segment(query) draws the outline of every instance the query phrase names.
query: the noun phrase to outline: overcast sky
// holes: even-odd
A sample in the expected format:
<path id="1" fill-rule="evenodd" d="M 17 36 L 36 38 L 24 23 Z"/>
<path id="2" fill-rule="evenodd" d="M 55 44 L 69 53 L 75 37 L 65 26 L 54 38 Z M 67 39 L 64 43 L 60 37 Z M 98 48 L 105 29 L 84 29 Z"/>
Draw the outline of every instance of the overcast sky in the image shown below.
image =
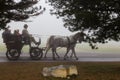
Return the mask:
<path id="1" fill-rule="evenodd" d="M 44 7 L 46 7 L 46 11 L 42 14 L 36 17 L 33 17 L 28 20 L 32 20 L 32 22 L 28 22 L 27 23 L 29 27 L 29 29 L 28 29 L 31 34 L 47 35 L 69 35 L 72 33 L 69 31 L 64 26 L 63 28 L 63 24 L 62 19 L 57 19 L 55 15 L 52 16 L 50 13 L 49 8 L 50 10 L 50 6 L 44 2 L 46 1 L 44 0 L 40 0 L 39 4 L 40 4 Z M 7 24 L 11 26 L 11 30 L 18 29 L 20 29 L 20 32 L 23 28 L 23 26 L 26 22 L 12 22 L 9 24 Z"/>
<path id="2" fill-rule="evenodd" d="M 40 0 L 39 4 L 40 4 L 44 7 L 46 7 L 46 11 L 42 14 L 36 17 L 33 17 L 28 20 L 28 21 L 31 20 L 33 21 L 31 22 L 16 22 L 12 21 L 12 22 L 7 25 L 9 25 L 12 27 L 10 28 L 12 32 L 16 29 L 19 29 L 20 30 L 20 34 L 23 28 L 23 25 L 27 23 L 29 27 L 29 29 L 28 27 L 29 33 L 34 34 L 42 35 L 42 39 L 47 36 L 47 37 L 51 35 L 62 35 L 66 36 L 67 35 L 71 35 L 75 33 L 71 33 L 68 29 L 63 26 L 63 24 L 62 19 L 57 19 L 55 15 L 52 16 L 50 13 L 49 8 L 50 10 L 50 6 L 46 3 L 45 4 L 45 0 Z M 0 31 L 0 43 L 2 43 L 1 34 L 3 31 Z M 117 44 L 118 47 L 120 47 L 120 42 L 119 44 L 114 42 L 114 46 Z M 113 44 L 113 42 L 109 44 L 112 46 Z"/>

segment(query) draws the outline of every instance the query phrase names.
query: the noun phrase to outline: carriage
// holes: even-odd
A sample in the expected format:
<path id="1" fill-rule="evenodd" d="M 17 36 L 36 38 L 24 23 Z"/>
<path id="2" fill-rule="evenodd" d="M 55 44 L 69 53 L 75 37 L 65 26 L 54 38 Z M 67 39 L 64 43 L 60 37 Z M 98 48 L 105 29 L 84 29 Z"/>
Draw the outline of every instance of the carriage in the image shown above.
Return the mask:
<path id="1" fill-rule="evenodd" d="M 11 35 L 13 34 L 9 34 L 6 36 L 6 40 L 8 40 L 4 42 L 6 46 L 7 50 L 6 53 L 6 57 L 10 60 L 17 60 L 20 56 L 22 48 L 26 45 L 29 45 L 29 52 L 31 59 L 36 60 L 41 59 L 43 54 L 43 49 L 41 48 L 39 48 L 39 46 L 41 43 L 41 38 L 39 37 L 38 36 L 39 40 L 38 44 L 36 44 L 32 43 L 30 39 L 29 38 L 27 39 L 23 39 L 25 38 L 21 35 L 19 36 Z M 34 44 L 34 46 L 31 45 Z M 3 40 L 5 39 L 4 37 Z"/>
<path id="2" fill-rule="evenodd" d="M 8 41 L 5 41 L 6 46 L 7 50 L 6 53 L 6 57 L 10 60 L 16 60 L 20 57 L 21 51 L 24 45 L 29 45 L 29 51 L 31 59 L 36 60 L 38 60 L 42 58 L 43 56 L 43 52 L 44 48 L 40 48 L 39 45 L 41 44 L 41 40 L 40 36 L 39 39 L 38 43 L 40 43 L 35 45 L 37 46 L 32 46 L 32 44 L 31 46 L 32 42 L 29 38 L 27 39 L 23 39 L 25 38 L 21 35 L 19 36 L 11 35 L 9 36 L 8 34 L 6 37 Z M 67 56 L 69 51 L 72 50 L 72 52 L 70 58 L 72 58 L 73 54 L 77 61 L 78 59 L 76 55 L 75 48 L 75 47 L 77 43 L 78 40 L 80 44 L 83 40 L 84 42 L 86 38 L 83 38 L 87 36 L 84 33 L 80 32 L 79 32 L 75 34 L 70 36 L 50 36 L 47 41 L 45 49 L 45 54 L 44 58 L 46 58 L 46 55 L 49 49 L 51 48 L 53 56 L 53 59 L 55 59 L 55 55 L 56 56 L 60 57 L 59 56 L 56 50 L 58 46 L 59 47 L 66 47 L 67 49 L 66 53 L 65 53 L 64 57 L 65 61 L 67 57 L 68 58 L 68 56 Z"/>

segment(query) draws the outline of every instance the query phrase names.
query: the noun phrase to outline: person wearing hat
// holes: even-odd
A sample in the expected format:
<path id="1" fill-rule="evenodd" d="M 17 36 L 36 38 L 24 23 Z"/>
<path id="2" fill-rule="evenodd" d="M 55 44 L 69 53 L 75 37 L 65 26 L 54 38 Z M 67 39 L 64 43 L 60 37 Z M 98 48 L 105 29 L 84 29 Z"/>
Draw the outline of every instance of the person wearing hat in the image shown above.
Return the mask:
<path id="1" fill-rule="evenodd" d="M 25 38 L 23 40 L 26 42 L 30 42 L 31 41 L 35 43 L 35 44 L 39 44 L 35 41 L 34 36 L 33 38 L 31 34 L 29 34 L 29 33 L 27 29 L 28 29 L 28 25 L 26 24 L 24 24 L 24 29 L 22 31 L 22 36 Z"/>
<path id="2" fill-rule="evenodd" d="M 29 37 L 30 35 L 27 29 L 28 29 L 28 25 L 26 24 L 24 24 L 24 29 L 22 31 L 22 35 L 25 37 Z"/>

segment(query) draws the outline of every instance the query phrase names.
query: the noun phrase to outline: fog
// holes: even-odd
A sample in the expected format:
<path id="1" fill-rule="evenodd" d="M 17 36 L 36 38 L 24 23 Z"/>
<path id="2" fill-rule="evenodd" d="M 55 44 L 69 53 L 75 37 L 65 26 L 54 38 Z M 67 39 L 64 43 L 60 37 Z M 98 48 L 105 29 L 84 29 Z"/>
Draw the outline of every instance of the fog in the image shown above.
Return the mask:
<path id="1" fill-rule="evenodd" d="M 74 34 L 75 33 L 70 32 L 68 29 L 63 26 L 63 23 L 61 18 L 59 19 L 58 20 L 54 14 L 53 17 L 50 13 L 49 9 L 51 8 L 47 3 L 46 5 L 45 0 L 42 0 L 38 3 L 40 4 L 44 7 L 46 7 L 46 11 L 42 14 L 38 16 L 34 17 L 32 17 L 27 20 L 29 22 L 22 22 L 18 21 L 18 22 L 11 21 L 11 23 L 7 24 L 8 27 L 8 25 L 12 26 L 10 28 L 12 32 L 16 29 L 19 29 L 20 30 L 20 34 L 21 32 L 24 24 L 28 24 L 29 27 L 28 30 L 30 34 L 35 34 L 40 35 L 40 36 L 42 40 L 42 41 L 47 42 L 45 41 L 44 40 L 51 35 L 61 35 L 66 36 Z M 101 43 L 99 47 L 103 49 L 105 49 L 109 51 L 111 49 L 113 49 L 118 52 L 120 51 L 119 47 L 120 49 L 120 41 L 119 43 L 117 42 L 109 42 L 108 44 L 107 44 L 102 45 Z M 0 34 L 0 43 L 3 43 L 1 36 L 2 31 L 3 32 L 1 29 Z M 91 49 L 89 46 L 88 48 L 89 44 L 86 44 L 85 47 L 87 46 L 87 48 Z M 84 44 L 82 44 L 81 47 L 84 47 Z M 107 48 L 109 49 L 106 49 Z"/>
<path id="2" fill-rule="evenodd" d="M 57 19 L 55 15 L 53 17 L 50 13 L 50 10 L 48 9 L 52 8 L 47 4 L 46 4 L 44 0 L 41 0 L 38 4 L 42 5 L 42 7 L 46 7 L 46 11 L 42 14 L 38 16 L 32 17 L 26 20 L 26 22 L 19 22 L 21 21 L 16 22 L 12 21 L 8 24 L 7 23 L 7 27 L 9 25 L 12 32 L 16 29 L 19 29 L 21 34 L 23 27 L 24 24 L 28 24 L 29 27 L 28 30 L 30 34 L 35 34 L 39 35 L 43 37 L 44 37 L 48 36 L 47 37 L 51 35 L 70 35 L 74 33 L 72 33 L 67 29 L 63 26 L 63 24 L 62 19 Z M 4 31 L 0 31 L 0 35 L 2 32 Z M 0 37 L 0 42 L 2 42 L 2 41 Z M 1 37 L 1 34 L 0 36 Z"/>

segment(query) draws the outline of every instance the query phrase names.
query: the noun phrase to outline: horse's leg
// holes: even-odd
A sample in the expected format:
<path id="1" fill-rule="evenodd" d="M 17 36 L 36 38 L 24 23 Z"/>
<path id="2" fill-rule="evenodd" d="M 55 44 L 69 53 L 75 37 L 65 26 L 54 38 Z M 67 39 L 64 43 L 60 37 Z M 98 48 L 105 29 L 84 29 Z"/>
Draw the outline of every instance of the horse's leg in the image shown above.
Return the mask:
<path id="1" fill-rule="evenodd" d="M 49 52 L 50 47 L 47 47 L 46 49 L 44 58 L 48 58 L 46 57 L 48 50 Z"/>
<path id="2" fill-rule="evenodd" d="M 56 51 L 56 50 L 55 48 L 55 53 L 58 58 L 60 58 L 60 57 Z"/>
<path id="3" fill-rule="evenodd" d="M 70 56 L 71 59 L 73 56 L 73 51 Z"/>
<path id="4" fill-rule="evenodd" d="M 52 48 L 53 60 L 57 59 L 55 57 L 55 48 Z"/>
<path id="5" fill-rule="evenodd" d="M 65 61 L 67 56 L 67 55 L 70 50 L 70 48 L 67 48 L 66 54 L 64 56 Z"/>
<path id="6" fill-rule="evenodd" d="M 72 58 L 74 54 L 75 50 L 74 49 L 75 46 L 72 46 L 71 48 L 72 52 L 70 56 L 70 58 Z"/>
<path id="7" fill-rule="evenodd" d="M 76 54 L 75 50 L 76 49 L 72 48 L 72 55 L 73 53 L 77 61 L 79 59 L 77 58 Z"/>

